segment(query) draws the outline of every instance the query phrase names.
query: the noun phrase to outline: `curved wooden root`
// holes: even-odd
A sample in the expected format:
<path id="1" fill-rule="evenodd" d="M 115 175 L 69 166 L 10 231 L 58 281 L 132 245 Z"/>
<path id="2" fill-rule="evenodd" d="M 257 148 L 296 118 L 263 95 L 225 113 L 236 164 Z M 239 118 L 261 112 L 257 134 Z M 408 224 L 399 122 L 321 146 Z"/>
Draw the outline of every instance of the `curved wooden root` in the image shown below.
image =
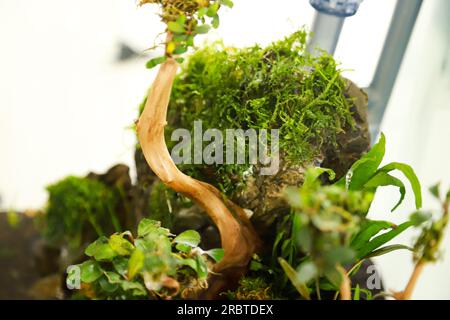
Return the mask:
<path id="1" fill-rule="evenodd" d="M 223 199 L 220 193 L 215 187 L 187 176 L 178 169 L 172 159 L 167 148 L 164 136 L 164 129 L 166 125 L 167 110 L 173 83 L 179 64 L 173 59 L 169 59 L 162 64 L 148 96 L 147 102 L 137 125 L 138 138 L 146 160 L 153 171 L 161 180 L 166 185 L 176 191 L 192 199 L 204 209 L 219 229 L 223 249 L 225 253 L 223 259 L 214 266 L 214 272 L 224 274 L 232 270 L 246 268 L 259 243 L 258 237 L 242 209 L 233 203 Z"/>

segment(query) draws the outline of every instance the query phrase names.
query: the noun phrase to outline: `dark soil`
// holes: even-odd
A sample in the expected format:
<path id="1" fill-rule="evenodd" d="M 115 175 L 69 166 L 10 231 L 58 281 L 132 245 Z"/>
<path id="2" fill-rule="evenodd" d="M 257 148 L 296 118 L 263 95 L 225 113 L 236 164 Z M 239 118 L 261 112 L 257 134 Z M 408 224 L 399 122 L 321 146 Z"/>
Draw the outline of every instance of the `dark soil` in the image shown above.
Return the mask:
<path id="1" fill-rule="evenodd" d="M 0 213 L 0 299 L 30 299 L 29 290 L 39 278 L 39 275 L 33 259 L 33 245 L 39 237 L 37 232 L 33 225 L 33 220 L 21 214 L 21 219 L 19 223 L 13 227 L 8 224 L 7 213 Z"/>

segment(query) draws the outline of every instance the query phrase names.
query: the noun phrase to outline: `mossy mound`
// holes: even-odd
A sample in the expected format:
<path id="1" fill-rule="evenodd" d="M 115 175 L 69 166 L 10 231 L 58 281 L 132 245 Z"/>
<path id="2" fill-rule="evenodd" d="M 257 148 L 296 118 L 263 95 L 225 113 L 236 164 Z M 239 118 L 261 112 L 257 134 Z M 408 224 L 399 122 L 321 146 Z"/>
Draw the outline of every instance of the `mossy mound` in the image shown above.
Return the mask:
<path id="1" fill-rule="evenodd" d="M 82 249 L 83 245 L 100 236 L 118 232 L 133 224 L 135 219 L 131 215 L 133 210 L 129 193 L 131 186 L 128 167 L 121 165 L 116 165 L 103 175 L 91 173 L 86 177 L 69 176 L 48 187 L 49 198 L 43 221 L 43 232 L 48 243 L 54 246 L 59 245 L 67 246 L 71 249 L 78 250 Z"/>
<path id="2" fill-rule="evenodd" d="M 222 43 L 214 43 L 199 49 L 189 57 L 175 81 L 169 108 L 168 125 L 166 129 L 166 140 L 170 151 L 178 143 L 170 140 L 174 130 L 180 128 L 188 129 L 193 137 L 194 121 L 201 120 L 203 129 L 218 129 L 226 136 L 225 129 L 279 129 L 280 169 L 276 175 L 264 176 L 257 173 L 261 166 L 249 164 L 247 155 L 245 164 L 198 165 L 190 164 L 178 165 L 182 171 L 198 179 L 212 184 L 221 189 L 227 197 L 254 213 L 252 221 L 262 237 L 279 217 L 290 211 L 281 193 L 286 186 L 297 186 L 302 184 L 304 169 L 309 166 L 323 166 L 333 169 L 339 178 L 368 149 L 370 141 L 367 125 L 367 96 L 354 84 L 343 78 L 337 62 L 324 51 L 319 55 L 312 55 L 306 51 L 307 32 L 299 31 L 264 48 L 256 46 L 241 49 L 224 47 Z M 137 150 L 138 181 L 144 191 L 155 181 L 139 150 Z M 164 199 L 164 207 L 171 200 L 161 194 L 161 198 L 153 196 L 153 200 Z M 173 217 L 176 221 L 178 214 L 175 209 Z M 158 207 L 153 203 L 149 207 Z"/>
<path id="3" fill-rule="evenodd" d="M 243 49 L 227 48 L 218 43 L 204 47 L 191 55 L 175 82 L 171 101 L 169 119 L 175 119 L 168 131 L 168 136 L 174 128 L 183 128 L 193 130 L 194 121 L 202 120 L 204 129 L 213 128 L 221 130 L 225 136 L 225 129 L 280 129 L 280 149 L 288 161 L 294 164 L 308 162 L 319 155 L 323 145 L 336 145 L 337 135 L 347 127 L 354 127 L 354 121 L 351 110 L 351 99 L 345 96 L 346 81 L 340 76 L 340 71 L 336 62 L 332 57 L 324 52 L 319 56 L 314 56 L 305 51 L 307 32 L 300 31 L 265 48 L 258 46 Z M 242 186 L 242 173 L 249 169 L 249 164 L 242 165 L 220 165 L 213 168 L 215 178 L 220 178 L 216 183 L 227 195 L 232 195 L 237 186 Z M 210 180 L 199 173 L 211 172 L 211 167 L 206 171 L 204 165 L 189 165 L 182 167 L 199 178 Z"/>

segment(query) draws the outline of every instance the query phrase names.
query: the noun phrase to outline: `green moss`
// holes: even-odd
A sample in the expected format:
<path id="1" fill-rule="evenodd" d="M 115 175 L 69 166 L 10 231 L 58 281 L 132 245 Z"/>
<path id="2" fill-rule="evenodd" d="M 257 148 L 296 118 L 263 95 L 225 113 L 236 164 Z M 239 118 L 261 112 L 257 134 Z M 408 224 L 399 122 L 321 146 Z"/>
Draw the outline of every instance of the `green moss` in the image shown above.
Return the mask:
<path id="1" fill-rule="evenodd" d="M 102 183 L 91 179 L 70 176 L 55 184 L 48 187 L 49 199 L 45 217 L 45 235 L 49 242 L 57 245 L 62 244 L 68 244 L 72 247 L 76 247 L 82 244 L 82 242 L 91 239 L 85 239 L 87 235 L 91 234 L 100 236 L 113 231 L 120 231 L 120 225 L 114 211 L 118 199 L 112 190 Z"/>
<path id="2" fill-rule="evenodd" d="M 277 298 L 273 294 L 271 287 L 263 278 L 259 277 L 245 277 L 240 280 L 238 288 L 234 291 L 229 291 L 224 294 L 228 299 L 233 300 L 272 300 Z"/>
<path id="3" fill-rule="evenodd" d="M 345 83 L 341 76 L 337 64 L 331 56 L 325 53 L 316 58 L 305 51 L 307 32 L 299 31 L 281 41 L 276 42 L 265 48 L 257 46 L 242 49 L 226 48 L 219 43 L 207 46 L 192 54 L 175 81 L 169 110 L 171 118 L 179 120 L 168 131 L 168 139 L 172 130 L 180 127 L 193 130 L 194 120 L 202 120 L 204 130 L 208 128 L 227 129 L 280 129 L 280 150 L 286 153 L 287 159 L 296 163 L 311 160 L 319 151 L 324 143 L 336 143 L 336 135 L 347 125 L 353 125 L 354 121 L 351 114 L 349 101 L 344 94 Z M 243 182 L 243 172 L 251 166 L 246 165 L 224 165 L 214 168 L 219 185 L 228 194 Z M 187 165 L 182 168 L 198 178 L 208 179 L 202 173 L 204 166 Z"/>

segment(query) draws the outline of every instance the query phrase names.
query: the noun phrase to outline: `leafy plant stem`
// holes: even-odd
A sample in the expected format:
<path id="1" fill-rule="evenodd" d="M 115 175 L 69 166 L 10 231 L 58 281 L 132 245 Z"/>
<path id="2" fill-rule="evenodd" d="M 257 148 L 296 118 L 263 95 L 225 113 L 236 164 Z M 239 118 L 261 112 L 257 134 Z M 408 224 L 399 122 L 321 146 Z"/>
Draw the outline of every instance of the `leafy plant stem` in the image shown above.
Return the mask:
<path id="1" fill-rule="evenodd" d="M 258 238 L 242 208 L 224 199 L 218 190 L 211 185 L 194 179 L 180 171 L 172 160 L 166 145 L 164 134 L 164 129 L 167 123 L 167 112 L 172 88 L 179 64 L 173 59 L 169 58 L 161 66 L 151 89 L 144 109 L 137 125 L 138 137 L 145 157 L 150 167 L 163 183 L 172 189 L 196 201 L 207 213 L 218 227 L 224 252 L 224 258 L 213 268 L 217 272 L 239 268 L 246 268 L 257 246 Z"/>

